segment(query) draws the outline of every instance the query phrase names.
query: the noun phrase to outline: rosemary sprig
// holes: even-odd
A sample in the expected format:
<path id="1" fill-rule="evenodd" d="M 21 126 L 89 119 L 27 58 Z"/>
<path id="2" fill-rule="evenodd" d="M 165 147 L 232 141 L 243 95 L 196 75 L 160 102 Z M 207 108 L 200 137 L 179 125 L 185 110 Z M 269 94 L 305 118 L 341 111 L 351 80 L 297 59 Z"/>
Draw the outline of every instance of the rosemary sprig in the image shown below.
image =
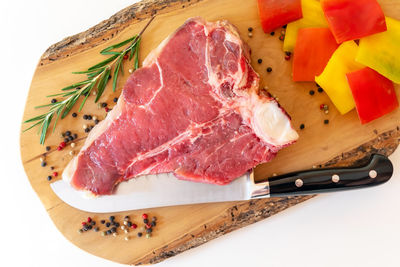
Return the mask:
<path id="1" fill-rule="evenodd" d="M 95 103 L 97 103 L 102 95 L 111 76 L 111 72 L 113 72 L 112 90 L 115 92 L 117 85 L 119 74 L 123 72 L 122 61 L 128 57 L 129 60 L 134 59 L 134 71 L 139 67 L 139 61 L 138 56 L 141 37 L 144 32 L 154 18 L 153 16 L 138 35 L 132 37 L 117 44 L 112 45 L 102 50 L 100 53 L 110 57 L 94 65 L 84 71 L 72 72 L 74 74 L 85 74 L 87 79 L 62 88 L 60 93 L 49 95 L 46 97 L 60 97 L 63 99 L 57 102 L 38 106 L 34 108 L 40 108 L 49 107 L 49 110 L 43 114 L 29 119 L 22 123 L 34 123 L 22 132 L 24 132 L 37 126 L 39 127 L 38 132 L 40 135 L 40 144 L 44 144 L 48 129 L 54 117 L 53 132 L 54 132 L 59 118 L 64 119 L 82 96 L 84 97 L 79 108 L 80 113 L 87 99 L 93 90 L 97 89 Z M 129 44 L 126 48 L 120 51 L 114 50 Z"/>

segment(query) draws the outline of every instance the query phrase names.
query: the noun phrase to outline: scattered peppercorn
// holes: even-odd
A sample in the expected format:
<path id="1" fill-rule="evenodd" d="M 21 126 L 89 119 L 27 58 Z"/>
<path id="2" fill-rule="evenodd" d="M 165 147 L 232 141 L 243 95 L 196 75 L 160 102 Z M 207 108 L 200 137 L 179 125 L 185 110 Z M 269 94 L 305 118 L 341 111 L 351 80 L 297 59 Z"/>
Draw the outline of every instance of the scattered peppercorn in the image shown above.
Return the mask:
<path id="1" fill-rule="evenodd" d="M 285 51 L 285 55 L 290 56 L 291 56 L 291 52 L 289 51 Z"/>
<path id="2" fill-rule="evenodd" d="M 138 237 L 141 237 L 142 235 L 141 231 L 140 233 L 139 231 L 137 234 Z"/>
<path id="3" fill-rule="evenodd" d="M 46 146 L 46 151 L 50 151 L 51 149 L 51 147 L 50 146 Z"/>
<path id="4" fill-rule="evenodd" d="M 108 112 L 111 110 L 107 107 L 105 107 L 105 111 Z"/>
<path id="5" fill-rule="evenodd" d="M 51 166 L 50 169 L 53 170 L 54 170 L 54 166 Z"/>
<path id="6" fill-rule="evenodd" d="M 74 139 L 75 139 L 79 136 L 76 134 L 73 135 Z"/>
<path id="7" fill-rule="evenodd" d="M 67 143 L 70 141 L 69 138 L 64 138 L 64 142 Z"/>
<path id="8" fill-rule="evenodd" d="M 92 116 L 90 115 L 89 114 L 87 119 L 89 120 L 92 120 Z"/>
<path id="9" fill-rule="evenodd" d="M 150 238 L 151 237 L 151 233 L 147 233 L 146 236 L 146 238 Z"/>
<path id="10" fill-rule="evenodd" d="M 314 90 L 310 90 L 309 93 L 311 96 L 315 94 L 315 91 Z"/>
<path id="11" fill-rule="evenodd" d="M 323 90 L 320 86 L 318 89 L 319 94 L 320 93 L 324 92 L 323 91 Z"/>
<path id="12" fill-rule="evenodd" d="M 329 124 L 329 120 L 325 119 L 327 120 L 324 120 L 324 124 Z"/>
<path id="13" fill-rule="evenodd" d="M 57 101 L 57 99 L 53 98 L 51 101 L 51 103 L 56 103 Z"/>
<path id="14" fill-rule="evenodd" d="M 77 113 L 73 112 L 75 113 L 72 113 L 72 117 L 77 117 Z"/>
<path id="15" fill-rule="evenodd" d="M 152 221 L 151 224 L 152 227 L 156 226 L 156 222 L 154 221 Z"/>
<path id="16" fill-rule="evenodd" d="M 275 35 L 275 32 L 271 32 L 270 35 L 273 36 Z"/>
<path id="17" fill-rule="evenodd" d="M 110 227 L 111 223 L 109 222 L 107 222 L 106 225 L 106 227 Z"/>
<path id="18" fill-rule="evenodd" d="M 90 223 L 92 226 L 96 225 L 96 222 L 95 221 L 91 221 Z"/>
<path id="19" fill-rule="evenodd" d="M 148 219 L 144 219 L 143 221 L 146 225 L 148 223 Z"/>
<path id="20" fill-rule="evenodd" d="M 115 220 L 115 216 L 110 216 L 109 219 L 110 221 L 114 221 Z"/>
<path id="21" fill-rule="evenodd" d="M 86 132 L 84 133 L 87 133 L 91 130 L 88 128 L 87 127 L 84 131 Z"/>
<path id="22" fill-rule="evenodd" d="M 148 217 L 148 215 L 146 214 L 142 214 L 142 218 L 145 219 L 149 218 Z"/>
<path id="23" fill-rule="evenodd" d="M 150 228 L 146 229 L 147 234 L 148 233 L 151 233 L 153 231 L 151 230 L 153 229 Z"/>
<path id="24" fill-rule="evenodd" d="M 283 41 L 284 39 L 284 35 L 281 35 L 279 38 L 280 41 Z"/>
<path id="25" fill-rule="evenodd" d="M 290 60 L 291 56 L 286 55 L 285 58 L 285 60 L 288 60 L 286 61 Z"/>
<path id="26" fill-rule="evenodd" d="M 47 180 L 50 181 L 52 180 L 52 176 L 47 176 Z"/>
<path id="27" fill-rule="evenodd" d="M 158 219 L 154 216 L 152 218 L 153 223 L 154 222 Z"/>
<path id="28" fill-rule="evenodd" d="M 99 122 L 99 120 L 97 119 L 93 121 L 95 122 L 93 123 L 98 124 Z"/>
<path id="29" fill-rule="evenodd" d="M 117 229 L 116 227 L 112 227 L 111 230 L 112 233 L 114 233 L 118 230 Z"/>
<path id="30" fill-rule="evenodd" d="M 131 227 L 132 226 L 132 222 L 128 221 L 127 224 L 128 227 Z"/>
<path id="31" fill-rule="evenodd" d="M 126 54 L 123 56 L 124 61 L 125 60 L 129 58 L 127 57 L 130 55 Z"/>
<path id="32" fill-rule="evenodd" d="M 121 226 L 120 225 L 120 223 L 116 222 L 114 225 L 117 227 Z"/>
<path id="33" fill-rule="evenodd" d="M 69 136 L 68 139 L 69 141 L 73 141 L 74 139 L 74 137 L 73 136 Z"/>
<path id="34" fill-rule="evenodd" d="M 282 28 L 285 29 L 287 28 L 287 24 L 285 25 L 283 25 Z"/>
<path id="35" fill-rule="evenodd" d="M 101 224 L 105 224 L 105 220 L 101 220 L 101 222 L 100 220 Z"/>
<path id="36" fill-rule="evenodd" d="M 84 114 L 83 117 L 84 120 L 87 120 L 88 119 L 88 115 Z"/>
<path id="37" fill-rule="evenodd" d="M 84 232 L 82 231 L 84 230 L 80 229 L 79 228 L 78 233 L 82 234 Z"/>
<path id="38" fill-rule="evenodd" d="M 270 67 L 269 67 L 265 70 L 269 73 L 272 72 L 272 68 Z"/>
<path id="39" fill-rule="evenodd" d="M 106 106 L 107 108 L 107 103 L 103 102 L 102 104 L 101 102 L 101 107 L 105 108 Z"/>
<path id="40" fill-rule="evenodd" d="M 42 163 L 41 161 L 41 166 L 44 167 L 48 164 L 44 161 Z"/>
<path id="41" fill-rule="evenodd" d="M 119 100 L 118 99 L 116 96 L 113 100 L 114 104 L 115 103 Z"/>
<path id="42" fill-rule="evenodd" d="M 252 26 L 251 28 L 250 26 L 248 29 L 249 32 L 252 32 L 253 30 Z"/>
<path id="43" fill-rule="evenodd" d="M 107 230 L 106 232 L 108 236 L 109 235 L 111 234 L 111 230 Z"/>
<path id="44" fill-rule="evenodd" d="M 132 229 L 136 229 L 137 227 L 137 225 L 133 223 L 131 226 Z"/>
<path id="45" fill-rule="evenodd" d="M 100 231 L 99 230 L 99 227 L 95 227 L 94 230 L 96 232 Z"/>
<path id="46" fill-rule="evenodd" d="M 65 136 L 70 136 L 71 135 L 71 131 L 66 131 L 65 134 Z"/>
<path id="47" fill-rule="evenodd" d="M 303 124 L 302 125 L 301 123 L 300 128 L 302 131 L 305 127 L 305 125 Z"/>
<path id="48" fill-rule="evenodd" d="M 257 61 L 260 65 L 262 63 L 262 59 L 258 59 Z"/>
<path id="49" fill-rule="evenodd" d="M 146 230 L 147 229 L 151 228 L 151 225 L 147 223 L 145 226 Z"/>

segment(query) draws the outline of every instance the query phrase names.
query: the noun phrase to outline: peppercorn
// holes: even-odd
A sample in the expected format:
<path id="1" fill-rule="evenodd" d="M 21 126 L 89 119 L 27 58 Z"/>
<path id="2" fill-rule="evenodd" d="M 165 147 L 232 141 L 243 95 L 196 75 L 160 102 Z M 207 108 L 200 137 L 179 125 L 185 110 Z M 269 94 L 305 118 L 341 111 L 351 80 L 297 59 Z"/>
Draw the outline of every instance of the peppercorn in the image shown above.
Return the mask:
<path id="1" fill-rule="evenodd" d="M 148 219 L 144 219 L 143 221 L 146 225 L 148 223 Z"/>
<path id="2" fill-rule="evenodd" d="M 66 145 L 66 143 L 65 142 L 61 142 L 60 145 L 60 147 L 64 148 Z"/>
<path id="3" fill-rule="evenodd" d="M 270 32 L 270 35 L 273 36 L 274 36 L 275 32 Z"/>
<path id="4" fill-rule="evenodd" d="M 315 94 L 315 91 L 314 90 L 310 90 L 309 93 L 311 96 Z"/>
<path id="5" fill-rule="evenodd" d="M 109 235 L 111 234 L 111 230 L 107 230 L 106 232 L 108 236 Z"/>
<path id="6" fill-rule="evenodd" d="M 71 132 L 70 131 L 66 131 L 65 134 L 65 136 L 70 136 L 71 134 Z"/>
<path id="7" fill-rule="evenodd" d="M 329 124 L 329 120 L 325 119 L 327 120 L 324 120 L 324 124 Z"/>
<path id="8" fill-rule="evenodd" d="M 123 238 L 127 241 L 129 241 L 130 237 L 129 239 L 129 236 L 127 236 Z"/>
<path id="9" fill-rule="evenodd" d="M 106 231 L 102 231 L 101 235 L 103 236 L 107 235 L 107 232 Z"/>
<path id="10" fill-rule="evenodd" d="M 110 227 L 111 223 L 109 222 L 107 222 L 106 225 L 106 227 Z"/>
<path id="11" fill-rule="evenodd" d="M 90 222 L 93 227 L 96 223 L 95 221 L 94 221 L 92 221 Z"/>
<path id="12" fill-rule="evenodd" d="M 156 226 L 156 222 L 154 221 L 152 221 L 151 224 L 152 227 Z"/>
<path id="13" fill-rule="evenodd" d="M 57 148 L 58 151 L 62 150 L 62 148 L 63 147 L 59 146 Z"/>
<path id="14" fill-rule="evenodd" d="M 318 89 L 319 94 L 320 93 L 324 92 L 323 91 L 323 90 L 320 86 Z"/>
<path id="15" fill-rule="evenodd" d="M 90 231 L 92 229 L 92 225 L 87 225 L 87 227 Z"/>
<path id="16" fill-rule="evenodd" d="M 131 226 L 132 229 L 136 229 L 137 227 L 137 225 L 133 223 Z"/>
<path id="17" fill-rule="evenodd" d="M 100 220 L 101 224 L 105 224 L 105 220 L 101 220 L 101 222 Z"/>
<path id="18" fill-rule="evenodd" d="M 146 230 L 147 229 L 151 228 L 151 225 L 147 223 L 145 226 Z"/>
<path id="19" fill-rule="evenodd" d="M 248 29 L 249 32 L 252 32 L 253 30 L 252 26 L 251 28 L 250 26 Z"/>
<path id="20" fill-rule="evenodd" d="M 129 216 L 125 216 L 124 219 L 124 221 L 129 221 L 130 217 Z"/>
<path id="21" fill-rule="evenodd" d="M 77 113 L 73 112 L 75 113 L 72 113 L 72 117 L 77 117 Z"/>
<path id="22" fill-rule="evenodd" d="M 94 230 L 96 232 L 100 231 L 99 230 L 99 227 L 95 227 Z"/>
<path id="23" fill-rule="evenodd" d="M 89 223 L 92 221 L 91 217 L 88 217 L 87 219 L 87 223 L 88 221 Z"/>
<path id="24" fill-rule="evenodd" d="M 120 225 L 120 223 L 116 222 L 114 225 L 117 227 L 121 226 Z"/>
<path id="25" fill-rule="evenodd" d="M 74 139 L 75 139 L 79 136 L 76 134 L 73 135 Z"/>
<path id="26" fill-rule="evenodd" d="M 50 176 L 47 176 L 47 180 L 50 181 L 52 180 L 52 176 L 48 175 Z"/>
<path id="27" fill-rule="evenodd" d="M 290 56 L 291 56 L 291 52 L 289 51 L 285 51 L 285 55 Z"/>
<path id="28" fill-rule="evenodd" d="M 151 230 L 153 229 L 150 228 L 146 229 L 147 234 L 148 233 L 151 233 L 153 231 Z"/>
<path id="29" fill-rule="evenodd" d="M 150 238 L 151 237 L 151 233 L 147 233 L 146 236 L 146 238 Z"/>
<path id="30" fill-rule="evenodd" d="M 302 131 L 305 127 L 305 125 L 303 124 L 302 125 L 301 123 L 300 128 Z"/>
<path id="31" fill-rule="evenodd" d="M 84 114 L 83 117 L 84 120 L 87 120 L 88 119 L 88 115 Z"/>
<path id="32" fill-rule="evenodd" d="M 107 107 L 105 107 L 105 111 L 108 112 L 111 110 Z"/>
<path id="33" fill-rule="evenodd" d="M 269 73 L 272 72 L 272 68 L 270 67 L 269 67 L 265 70 Z"/>
<path id="34" fill-rule="evenodd" d="M 115 220 L 115 216 L 110 216 L 109 219 L 110 221 L 114 221 Z"/>
<path id="35" fill-rule="evenodd" d="M 94 119 L 94 123 L 97 125 L 99 122 L 100 121 L 96 119 L 95 121 Z"/>
<path id="36" fill-rule="evenodd" d="M 258 59 L 257 61 L 260 65 L 262 63 L 262 59 Z"/>
<path id="37" fill-rule="evenodd" d="M 154 222 L 158 219 L 154 216 L 152 218 L 153 223 Z"/>
<path id="38" fill-rule="evenodd" d="M 41 166 L 44 167 L 48 164 L 44 161 L 42 163 L 41 161 Z"/>
<path id="39" fill-rule="evenodd" d="M 92 116 L 90 115 L 89 114 L 87 119 L 89 120 L 92 120 Z"/>
<path id="40" fill-rule="evenodd" d="M 51 149 L 51 147 L 50 146 L 46 146 L 46 151 L 50 151 Z"/>
<path id="41" fill-rule="evenodd" d="M 84 230 L 80 229 L 79 228 L 78 233 L 82 234 L 80 233 L 83 233 L 83 231 Z"/>
<path id="42" fill-rule="evenodd" d="M 53 170 L 54 170 L 54 166 L 51 166 L 50 169 Z"/>
<path id="43" fill-rule="evenodd" d="M 56 103 L 57 101 L 57 99 L 53 98 L 51 101 L 51 103 Z"/>
<path id="44" fill-rule="evenodd" d="M 123 56 L 124 61 L 125 60 L 129 58 L 127 57 L 130 55 L 126 54 Z"/>
<path id="45" fill-rule="evenodd" d="M 145 219 L 149 218 L 148 217 L 148 215 L 144 213 L 143 215 L 142 213 L 142 218 Z"/>
<path id="46" fill-rule="evenodd" d="M 86 132 L 84 133 L 87 133 L 91 130 L 88 128 L 87 127 L 84 131 Z"/>
<path id="47" fill-rule="evenodd" d="M 118 99 L 116 96 L 113 100 L 114 104 L 115 103 L 119 100 Z"/>
<path id="48" fill-rule="evenodd" d="M 107 103 L 103 102 L 102 104 L 101 102 L 101 107 L 105 108 L 106 106 L 107 108 Z"/>
<path id="49" fill-rule="evenodd" d="M 111 230 L 112 233 L 114 233 L 118 230 L 117 229 L 116 227 L 112 227 Z"/>
<path id="50" fill-rule="evenodd" d="M 281 35 L 279 38 L 280 41 L 284 41 L 284 35 Z"/>
<path id="51" fill-rule="evenodd" d="M 139 231 L 137 234 L 138 237 L 141 237 L 142 235 L 141 231 L 140 233 Z"/>
<path id="52" fill-rule="evenodd" d="M 286 55 L 285 58 L 285 60 L 288 60 L 286 61 L 290 60 L 291 56 Z"/>
<path id="53" fill-rule="evenodd" d="M 69 136 L 68 139 L 68 141 L 73 141 L 74 139 L 74 137 L 73 136 Z"/>
<path id="54" fill-rule="evenodd" d="M 64 138 L 64 142 L 67 143 L 70 141 L 69 138 Z"/>
<path id="55" fill-rule="evenodd" d="M 285 25 L 283 25 L 282 28 L 285 29 L 287 28 L 287 24 Z"/>

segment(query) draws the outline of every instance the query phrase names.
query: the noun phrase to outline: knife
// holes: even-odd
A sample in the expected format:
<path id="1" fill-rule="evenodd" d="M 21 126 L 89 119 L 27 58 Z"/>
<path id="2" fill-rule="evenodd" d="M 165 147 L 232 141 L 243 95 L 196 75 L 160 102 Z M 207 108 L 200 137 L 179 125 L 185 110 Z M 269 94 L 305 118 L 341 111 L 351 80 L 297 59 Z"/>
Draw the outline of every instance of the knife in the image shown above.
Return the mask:
<path id="1" fill-rule="evenodd" d="M 177 179 L 172 173 L 142 176 L 119 184 L 116 191 L 113 195 L 94 197 L 88 197 L 84 192 L 75 190 L 64 179 L 52 183 L 51 187 L 55 194 L 64 202 L 73 207 L 84 211 L 98 213 L 116 212 L 156 207 L 203 203 L 231 201 L 240 201 L 261 198 L 293 196 L 331 192 L 375 186 L 387 182 L 393 174 L 393 165 L 387 157 L 377 154 L 373 154 L 366 165 L 355 167 L 314 169 L 290 173 L 266 178 L 261 181 L 255 181 L 253 172 L 245 174 L 228 185 L 223 186 L 186 181 Z"/>

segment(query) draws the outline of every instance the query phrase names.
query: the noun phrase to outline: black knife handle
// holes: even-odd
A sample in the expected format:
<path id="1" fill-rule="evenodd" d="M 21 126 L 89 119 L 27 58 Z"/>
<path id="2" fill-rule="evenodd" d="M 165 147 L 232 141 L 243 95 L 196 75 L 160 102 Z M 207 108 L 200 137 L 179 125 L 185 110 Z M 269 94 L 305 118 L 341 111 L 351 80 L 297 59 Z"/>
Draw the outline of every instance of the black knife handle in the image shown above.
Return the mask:
<path id="1" fill-rule="evenodd" d="M 391 177 L 393 173 L 393 166 L 390 160 L 385 156 L 377 154 L 373 154 L 368 162 L 365 166 L 357 167 L 315 169 L 291 173 L 268 178 L 269 185 L 270 197 L 279 197 L 286 196 L 303 195 L 330 192 L 374 186 L 387 182 Z"/>

